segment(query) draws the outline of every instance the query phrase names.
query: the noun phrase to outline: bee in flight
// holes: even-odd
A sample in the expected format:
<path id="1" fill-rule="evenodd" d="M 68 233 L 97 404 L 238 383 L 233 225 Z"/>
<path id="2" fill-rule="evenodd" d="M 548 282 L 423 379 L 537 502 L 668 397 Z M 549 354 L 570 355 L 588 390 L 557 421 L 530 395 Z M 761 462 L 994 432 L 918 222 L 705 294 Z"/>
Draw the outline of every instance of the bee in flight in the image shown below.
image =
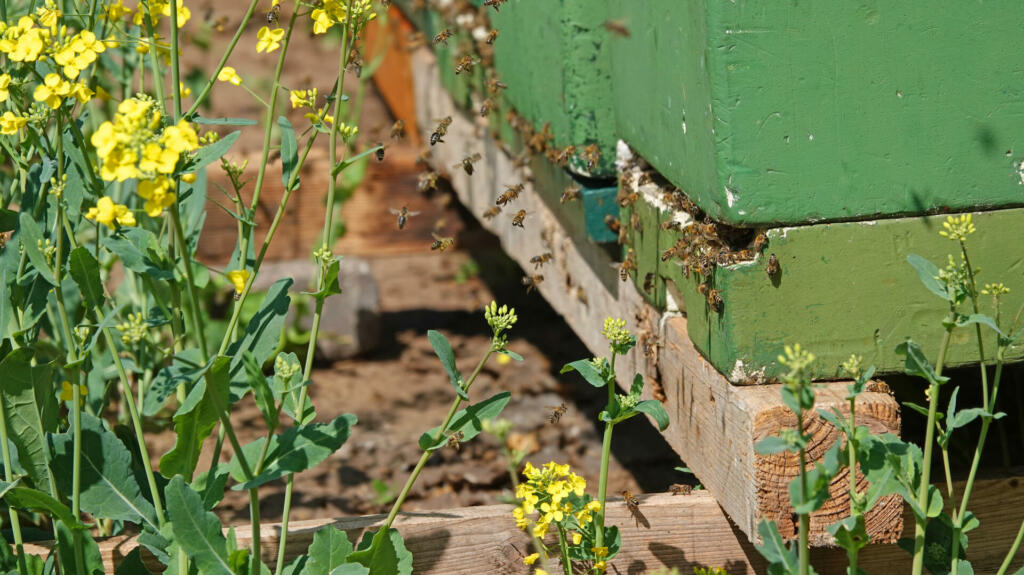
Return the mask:
<path id="1" fill-rule="evenodd" d="M 486 210 L 482 215 L 482 217 L 487 220 L 491 220 L 502 212 L 502 208 L 498 206 L 494 206 Z"/>
<path id="2" fill-rule="evenodd" d="M 582 158 L 585 160 L 588 170 L 593 170 L 601 158 L 601 152 L 597 145 L 598 144 L 590 144 L 584 148 L 581 154 Z"/>
<path id="3" fill-rule="evenodd" d="M 376 146 L 377 148 L 376 152 L 376 156 L 379 162 L 383 162 L 385 157 L 385 148 L 386 148 L 382 142 L 377 142 Z"/>
<path id="4" fill-rule="evenodd" d="M 568 201 L 573 201 L 581 199 L 581 188 L 573 183 L 572 185 L 566 187 L 561 196 L 560 200 L 562 204 L 566 203 Z"/>
<path id="5" fill-rule="evenodd" d="M 536 270 L 542 267 L 546 263 L 553 259 L 553 254 L 550 252 L 546 252 L 536 256 L 531 257 L 530 262 L 534 264 Z"/>
<path id="6" fill-rule="evenodd" d="M 524 276 L 522 279 L 522 283 L 527 289 L 527 293 L 529 293 L 538 287 L 544 280 L 544 276 L 540 274 L 535 274 L 531 276 Z"/>
<path id="7" fill-rule="evenodd" d="M 496 201 L 496 205 L 503 206 L 507 205 L 510 202 L 516 200 L 525 188 L 524 183 L 520 183 L 513 185 L 506 185 L 506 191 L 499 196 Z"/>
<path id="8" fill-rule="evenodd" d="M 461 167 L 468 175 L 473 175 L 474 171 L 474 167 L 473 164 L 481 159 L 481 155 L 479 153 L 475 153 L 470 156 L 464 157 L 460 162 L 453 165 L 453 168 L 457 169 Z"/>
<path id="9" fill-rule="evenodd" d="M 458 61 L 454 69 L 456 75 L 460 74 L 463 72 L 469 72 L 480 61 L 469 55 L 464 55 Z"/>
<path id="10" fill-rule="evenodd" d="M 629 277 L 629 272 L 637 270 L 636 257 L 633 248 L 628 248 L 626 257 L 625 257 L 619 268 L 619 276 L 621 281 L 626 281 Z"/>
<path id="11" fill-rule="evenodd" d="M 390 134 L 390 138 L 395 140 L 403 138 L 405 135 L 405 122 L 402 120 L 397 120 L 393 125 Z"/>
<path id="12" fill-rule="evenodd" d="M 576 154 L 577 147 L 573 145 L 570 145 L 565 148 L 557 151 L 554 159 L 554 163 L 562 167 L 566 166 L 571 157 Z"/>
<path id="13" fill-rule="evenodd" d="M 493 111 L 494 107 L 494 101 L 490 98 L 486 98 L 482 103 L 479 110 L 479 115 L 482 117 L 486 117 Z"/>
<path id="14" fill-rule="evenodd" d="M 628 490 L 625 490 L 620 493 L 623 498 L 628 510 L 634 519 L 638 528 L 641 525 L 649 529 L 650 525 L 648 521 L 639 508 L 640 503 L 639 499 Z"/>
<path id="15" fill-rule="evenodd" d="M 278 21 L 281 9 L 279 4 L 274 4 L 271 8 L 266 14 L 266 20 L 267 24 L 273 25 Z"/>
<path id="16" fill-rule="evenodd" d="M 452 116 L 447 116 L 441 120 L 430 137 L 430 144 L 433 146 L 440 142 L 444 142 L 443 138 L 446 134 L 448 128 L 452 122 Z"/>
<path id="17" fill-rule="evenodd" d="M 498 29 L 491 29 L 487 35 L 485 41 L 489 45 L 493 45 L 495 41 L 498 36 Z"/>
<path id="18" fill-rule="evenodd" d="M 485 0 L 483 4 L 486 6 L 493 7 L 496 12 L 500 12 L 500 6 L 508 0 Z"/>
<path id="19" fill-rule="evenodd" d="M 409 211 L 406 206 L 402 206 L 401 209 L 388 208 L 390 213 L 397 216 L 397 221 L 398 229 L 403 230 L 409 218 L 419 215 L 420 211 Z"/>
<path id="20" fill-rule="evenodd" d="M 446 47 L 448 44 L 448 40 L 452 35 L 451 30 L 446 28 L 433 37 L 431 44 L 435 46 L 442 42 Z"/>
<path id="21" fill-rule="evenodd" d="M 502 82 L 495 77 L 491 76 L 487 81 L 487 89 L 490 94 L 497 94 L 501 90 L 507 88 L 507 85 Z M 510 109 L 510 114 L 513 113 Z"/>
<path id="22" fill-rule="evenodd" d="M 437 185 L 438 173 L 431 171 L 426 171 L 418 175 L 418 180 L 417 189 L 421 192 L 425 192 L 431 189 L 437 190 L 436 183 Z"/>
<path id="23" fill-rule="evenodd" d="M 549 424 L 557 424 L 561 418 L 567 411 L 567 407 L 566 403 L 562 402 L 561 404 L 555 407 L 549 407 L 547 408 L 553 410 L 549 418 Z"/>
<path id="24" fill-rule="evenodd" d="M 512 223 L 513 226 L 518 227 L 525 229 L 524 224 L 525 219 L 528 214 L 526 210 L 521 209 L 513 216 Z"/>
<path id="25" fill-rule="evenodd" d="M 447 439 L 447 446 L 452 448 L 458 451 L 460 450 L 461 442 L 464 438 L 464 432 L 461 430 L 449 433 Z"/>
<path id="26" fill-rule="evenodd" d="M 435 233 L 432 233 L 434 240 L 429 248 L 433 251 L 438 251 L 443 252 L 453 247 L 454 243 L 454 238 L 450 237 L 443 237 Z"/>

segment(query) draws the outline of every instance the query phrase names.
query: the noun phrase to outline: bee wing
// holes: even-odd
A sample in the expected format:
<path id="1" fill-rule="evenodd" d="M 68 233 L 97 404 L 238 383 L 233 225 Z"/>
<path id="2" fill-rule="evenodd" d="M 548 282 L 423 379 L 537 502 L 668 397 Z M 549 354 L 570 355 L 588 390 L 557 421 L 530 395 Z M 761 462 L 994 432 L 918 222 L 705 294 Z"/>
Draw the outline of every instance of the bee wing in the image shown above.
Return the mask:
<path id="1" fill-rule="evenodd" d="M 401 215 L 401 211 L 393 208 L 388 208 L 389 212 L 394 215 Z"/>
<path id="2" fill-rule="evenodd" d="M 475 153 L 471 156 L 470 160 L 473 162 L 479 161 L 482 157 L 480 153 Z"/>
<path id="3" fill-rule="evenodd" d="M 411 217 L 419 215 L 422 212 L 418 211 L 409 211 L 407 214 L 408 217 Z"/>

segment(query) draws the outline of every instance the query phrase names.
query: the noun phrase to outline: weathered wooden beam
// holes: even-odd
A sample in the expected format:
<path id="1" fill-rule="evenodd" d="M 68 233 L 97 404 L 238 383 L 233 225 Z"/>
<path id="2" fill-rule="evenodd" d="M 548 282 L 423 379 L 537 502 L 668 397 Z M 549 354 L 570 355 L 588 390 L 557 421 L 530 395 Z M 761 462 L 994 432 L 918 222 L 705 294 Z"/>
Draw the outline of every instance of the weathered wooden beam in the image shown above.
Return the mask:
<path id="1" fill-rule="evenodd" d="M 472 177 L 457 169 L 449 173 L 452 184 L 462 203 L 476 216 L 491 207 L 504 186 L 526 180 L 526 191 L 505 210 L 525 209 L 529 215 L 522 230 L 503 216 L 480 224 L 498 237 L 504 250 L 526 270 L 531 270 L 530 257 L 550 250 L 555 262 L 544 267 L 540 292 L 595 354 L 605 354 L 608 347 L 601 334 L 602 321 L 608 316 L 624 318 L 643 343 L 659 344 L 652 353 L 641 344 L 616 365 L 620 381 L 631 381 L 635 372 L 644 373 L 652 389 L 663 395 L 672 423 L 664 436 L 747 536 L 756 541 L 756 525 L 762 517 L 778 520 L 783 535 L 792 535 L 794 526 L 789 513 L 787 486 L 798 470 L 794 460 L 781 456 L 757 457 L 752 447 L 761 439 L 795 423 L 781 399 L 778 386 L 734 386 L 698 353 L 686 332 L 686 319 L 670 312 L 663 317 L 646 303 L 633 282 L 607 281 L 611 261 L 588 259 L 579 248 L 589 239 L 567 234 L 557 217 L 501 147 L 487 135 L 484 123 L 459 111 L 443 89 L 430 52 L 424 49 L 413 53 L 415 87 L 423 132 L 432 131 L 434 118 L 453 117 L 444 144 L 432 147 L 434 165 L 441 171 L 468 154 L 480 153 L 483 157 Z M 876 432 L 899 432 L 899 408 L 887 393 L 865 393 L 857 406 L 861 422 Z M 877 541 L 894 541 L 901 529 L 901 502 L 890 498 L 879 505 L 869 518 L 868 530 Z M 849 506 L 841 490 L 849 481 L 840 476 L 834 483 L 837 497 L 812 520 L 811 540 L 819 546 L 830 541 L 824 529 Z M 834 429 L 811 417 L 806 428 L 813 434 L 812 457 L 821 456 L 837 437 Z M 819 392 L 820 407 L 845 409 L 845 383 L 827 383 Z"/>

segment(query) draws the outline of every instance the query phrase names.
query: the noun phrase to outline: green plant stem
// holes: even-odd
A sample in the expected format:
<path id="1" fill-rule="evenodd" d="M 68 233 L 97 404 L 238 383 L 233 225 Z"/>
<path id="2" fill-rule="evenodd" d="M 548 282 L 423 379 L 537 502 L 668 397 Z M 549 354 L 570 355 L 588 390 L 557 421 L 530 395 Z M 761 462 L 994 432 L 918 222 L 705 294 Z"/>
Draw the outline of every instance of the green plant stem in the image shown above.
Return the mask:
<path id="1" fill-rule="evenodd" d="M 799 516 L 798 548 L 799 568 L 800 575 L 808 575 L 810 571 L 809 554 L 810 553 L 809 542 L 810 514 L 802 512 Z M 801 485 L 802 501 L 806 502 L 808 498 L 806 473 L 806 450 L 801 448 L 799 454 L 799 469 Z M 798 413 L 798 430 L 803 434 L 802 413 Z"/>
<path id="2" fill-rule="evenodd" d="M 604 547 L 604 520 L 606 512 L 607 486 L 611 446 L 614 423 L 610 421 L 606 423 L 602 446 L 598 498 L 601 508 L 594 516 L 595 528 L 595 547 Z M 615 364 L 616 354 L 612 349 L 610 363 L 611 381 L 607 384 L 608 392 L 608 402 L 605 409 L 610 413 L 615 401 L 615 391 L 617 383 L 615 372 Z"/>
<path id="3" fill-rule="evenodd" d="M 569 559 L 567 537 L 565 529 L 560 523 L 557 527 L 558 531 L 559 545 L 560 550 L 561 562 L 564 575 L 572 575 L 572 566 L 570 558 Z"/>
<path id="4" fill-rule="evenodd" d="M 19 575 L 28 575 L 29 573 L 25 559 L 24 544 L 18 511 L 11 505 L 8 509 L 17 557 Z M 0 452 L 2 456 L 4 467 L 4 480 L 9 483 L 14 481 L 12 470 L 12 462 L 8 440 L 7 426 L 5 408 L 0 403 Z"/>
<path id="5" fill-rule="evenodd" d="M 1005 574 L 1017 553 L 1018 550 L 1024 537 L 1024 522 L 1022 522 L 1017 534 L 1012 545 L 1002 563 L 996 575 L 1005 575 Z"/>
<path id="6" fill-rule="evenodd" d="M 932 381 L 929 387 L 929 407 L 922 465 L 921 480 L 917 501 L 920 509 L 927 509 L 930 478 L 931 459 L 935 433 L 935 425 L 939 393 L 939 381 Z M 915 517 L 914 550 L 912 568 L 912 575 L 920 575 L 923 571 L 926 518 Z M 952 332 L 952 317 L 943 322 L 949 326 L 945 328 L 935 369 L 936 376 L 940 376 L 948 349 Z"/>
<path id="7" fill-rule="evenodd" d="M 433 451 L 425 450 L 410 475 L 392 506 L 388 516 L 383 525 L 382 529 L 390 528 L 398 514 L 403 503 Z M 447 415 L 434 438 L 432 443 L 436 443 L 444 437 L 448 427 L 462 402 L 462 397 L 456 396 Z M 495 351 L 493 345 L 478 364 L 469 378 L 466 382 L 464 389 L 467 393 L 478 375 L 489 358 Z"/>
<path id="8" fill-rule="evenodd" d="M 185 117 L 191 119 L 208 96 L 218 76 L 227 63 L 234 50 L 245 30 L 260 0 L 252 0 L 237 29 L 216 67 L 189 109 L 185 114 Z"/>
<path id="9" fill-rule="evenodd" d="M 848 463 L 850 478 L 849 494 L 850 504 L 850 516 L 854 517 L 862 513 L 862 505 L 857 488 L 857 463 L 858 443 L 856 439 L 856 396 L 849 399 L 849 416 L 848 425 L 850 433 L 847 439 Z M 857 575 L 858 569 L 859 549 L 853 545 L 847 552 L 849 565 L 848 571 L 850 575 Z"/>
<path id="10" fill-rule="evenodd" d="M 180 212 L 178 204 L 174 202 L 169 209 L 174 229 L 173 234 L 179 249 L 185 271 L 188 287 L 186 291 L 189 297 L 189 309 L 191 317 L 192 325 L 203 362 L 207 362 L 209 358 L 209 352 L 207 347 L 205 333 L 200 315 L 200 301 L 196 291 L 191 253 L 189 253 L 182 223 L 180 217 Z"/>

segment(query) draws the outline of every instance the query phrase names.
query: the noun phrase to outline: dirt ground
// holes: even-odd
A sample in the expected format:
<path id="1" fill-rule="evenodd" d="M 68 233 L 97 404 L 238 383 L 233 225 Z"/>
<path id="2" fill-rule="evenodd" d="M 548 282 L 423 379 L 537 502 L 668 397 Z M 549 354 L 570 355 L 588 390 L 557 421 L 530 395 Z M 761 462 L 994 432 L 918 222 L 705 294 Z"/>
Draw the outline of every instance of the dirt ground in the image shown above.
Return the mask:
<path id="1" fill-rule="evenodd" d="M 490 343 L 481 308 L 493 299 L 516 306 L 520 318 L 509 347 L 526 359 L 501 365 L 493 357 L 472 389 L 476 401 L 504 389 L 513 394 L 503 416 L 513 424 L 515 445 L 531 452 L 527 459 L 537 465 L 551 460 L 568 463 L 596 490 L 599 472 L 601 433 L 596 417 L 604 403 L 604 391 L 592 388 L 573 375 L 556 375 L 564 363 L 590 355 L 565 323 L 537 294 L 526 294 L 518 281 L 524 273 L 503 254 L 492 239 L 443 192 L 425 196 L 416 190 L 416 149 L 394 145 L 383 165 L 373 165 L 367 179 L 342 209 L 348 232 L 335 247 L 336 253 L 367 258 L 380 285 L 383 341 L 374 353 L 315 369 L 311 394 L 321 421 L 349 411 L 360 418 L 347 445 L 316 468 L 296 477 L 293 519 L 387 512 L 387 503 L 374 487 L 374 479 L 397 492 L 420 455 L 416 438 L 444 418 L 454 393 L 425 336 L 427 329 L 438 329 L 449 337 L 463 372 L 470 371 Z M 496 439 L 485 434 L 458 449 L 440 449 L 429 461 L 404 509 L 431 509 L 496 503 L 509 498 L 511 483 Z M 609 491 L 657 492 L 689 478 L 672 469 L 682 463 L 648 422 L 638 418 L 616 428 Z M 293 88 L 317 86 L 322 94 L 330 90 L 337 47 L 297 32 L 282 83 Z M 244 3 L 207 2 L 193 6 L 193 34 L 209 27 L 209 52 L 185 51 L 186 67 L 211 67 L 243 13 Z M 262 11 L 256 13 L 230 63 L 256 91 L 265 93 L 276 56 L 255 54 L 256 32 L 264 23 Z M 219 85 L 205 116 L 258 118 L 263 109 L 239 89 L 236 98 Z M 366 93 L 362 123 L 370 142 L 393 121 L 371 87 Z M 232 417 L 243 444 L 256 439 L 263 430 L 260 416 L 250 397 L 235 408 Z M 280 519 L 284 488 L 280 480 L 261 489 L 261 510 L 266 521 Z M 248 501 L 245 495 L 231 490 L 220 510 L 226 523 L 239 523 L 248 520 Z M 246 158 L 259 150 L 261 133 L 247 127 L 231 155 Z M 404 205 L 423 213 L 400 232 L 386 208 Z M 432 230 L 456 237 L 456 249 L 442 254 L 429 251 Z M 171 446 L 172 435 L 156 435 L 150 449 L 159 454 Z M 283 242 L 312 226 L 304 214 L 294 231 L 285 229 Z M 565 401 L 568 410 L 555 425 L 549 422 L 552 409 Z M 203 237 L 217 243 L 216 224 L 208 221 Z M 216 32 L 210 23 L 225 17 L 224 32 Z M 200 468 L 207 467 L 211 440 Z M 302 122 L 301 114 L 289 113 L 294 123 Z M 310 193 L 304 176 L 302 193 Z M 224 461 L 230 456 L 230 446 L 225 446 Z"/>

